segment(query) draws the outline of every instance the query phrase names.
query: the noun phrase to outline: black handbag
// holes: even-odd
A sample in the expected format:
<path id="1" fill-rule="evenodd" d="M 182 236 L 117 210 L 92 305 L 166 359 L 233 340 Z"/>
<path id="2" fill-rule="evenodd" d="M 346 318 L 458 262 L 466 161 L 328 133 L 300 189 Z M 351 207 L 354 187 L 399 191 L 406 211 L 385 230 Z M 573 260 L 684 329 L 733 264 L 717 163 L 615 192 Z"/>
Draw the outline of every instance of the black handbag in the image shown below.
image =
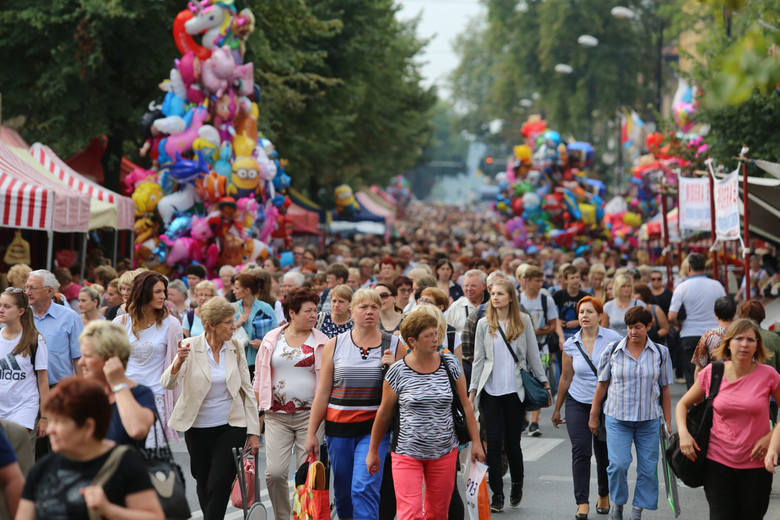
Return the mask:
<path id="1" fill-rule="evenodd" d="M 597 440 L 604 442 L 606 441 L 605 415 L 603 411 L 603 405 L 602 410 L 599 417 L 599 428 L 597 436 Z M 594 364 L 581 345 L 580 342 L 575 340 L 575 344 L 583 357 L 598 380 L 598 374 Z"/>
<path id="2" fill-rule="evenodd" d="M 180 466 L 174 460 L 167 436 L 164 430 L 164 426 L 158 414 L 156 407 L 154 407 L 155 422 L 152 427 L 154 431 L 155 441 L 155 447 L 138 449 L 144 460 L 146 468 L 165 515 L 165 518 L 170 520 L 189 519 L 192 515 L 187 501 L 184 476 Z M 156 424 L 159 423 L 162 436 L 164 440 L 164 446 L 160 446 Z"/>
<path id="3" fill-rule="evenodd" d="M 722 361 L 712 363 L 710 391 L 705 400 L 691 407 L 688 411 L 686 421 L 688 430 L 701 450 L 696 455 L 696 460 L 692 461 L 683 454 L 680 449 L 680 442 L 678 432 L 670 435 L 669 444 L 665 453 L 666 458 L 675 475 L 683 481 L 687 486 L 695 488 L 703 485 L 705 469 L 705 462 L 713 416 L 713 402 L 718 392 L 723 377 L 724 365 Z"/>
<path id="4" fill-rule="evenodd" d="M 459 444 L 465 444 L 470 441 L 470 437 L 468 431 L 465 412 L 457 392 L 455 380 L 442 356 L 441 364 L 442 363 L 447 373 L 453 397 L 452 402 L 452 409 L 453 423 L 457 439 Z"/>
<path id="5" fill-rule="evenodd" d="M 520 371 L 525 394 L 524 404 L 536 408 L 547 407 L 551 405 L 551 396 L 544 384 L 540 381 L 527 370 L 521 367 Z M 501 327 L 499 325 L 498 330 L 515 363 L 519 363 L 519 359 L 510 345 Z"/>

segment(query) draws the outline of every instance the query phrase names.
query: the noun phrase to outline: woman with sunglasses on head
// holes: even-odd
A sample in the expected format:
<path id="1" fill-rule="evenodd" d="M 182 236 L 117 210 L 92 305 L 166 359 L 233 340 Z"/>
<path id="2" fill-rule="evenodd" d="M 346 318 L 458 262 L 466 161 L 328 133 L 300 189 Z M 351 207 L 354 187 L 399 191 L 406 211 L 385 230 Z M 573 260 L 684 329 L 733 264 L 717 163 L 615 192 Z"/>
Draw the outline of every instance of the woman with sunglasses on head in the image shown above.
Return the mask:
<path id="1" fill-rule="evenodd" d="M 113 321 L 125 327 L 132 348 L 125 372 L 126 377 L 150 388 L 155 396 L 155 401 L 160 418 L 164 425 L 168 424 L 178 394 L 171 390 L 164 390 L 160 380 L 165 368 L 171 365 L 177 354 L 177 348 L 183 337 L 182 327 L 178 319 L 169 313 L 166 305 L 167 293 L 167 279 L 157 272 L 146 271 L 141 273 L 135 278 L 126 304 L 127 314 L 118 317 Z M 158 423 L 147 437 L 147 445 L 154 445 L 155 441 L 154 430 L 160 428 Z M 173 429 L 166 428 L 169 438 L 179 438 Z"/>
<path id="2" fill-rule="evenodd" d="M 437 287 L 449 295 L 450 302 L 454 302 L 465 294 L 461 286 L 452 280 L 454 269 L 452 263 L 447 259 L 445 258 L 440 260 L 436 263 L 435 272 L 437 283 Z"/>
<path id="3" fill-rule="evenodd" d="M 105 319 L 102 315 L 99 308 L 100 302 L 100 295 L 97 290 L 91 287 L 83 287 L 78 294 L 78 303 L 79 311 L 81 314 L 82 323 L 86 326 L 89 322 L 99 320 Z"/>
<path id="4" fill-rule="evenodd" d="M 0 335 L 0 359 L 10 362 L 11 377 L 0 379 L 0 417 L 21 425 L 30 430 L 34 428 L 40 405 L 47 398 L 49 389 L 47 370 L 48 360 L 48 353 L 43 337 L 37 332 L 27 295 L 21 290 L 12 286 L 0 294 L 0 324 L 4 325 Z M 39 437 L 46 436 L 47 418 L 44 414 L 38 423 L 37 432 Z"/>
<path id="5" fill-rule="evenodd" d="M 339 284 L 330 291 L 331 299 L 331 308 L 330 312 L 319 312 L 315 328 L 323 332 L 328 338 L 332 338 L 351 329 L 354 325 L 350 312 L 350 305 L 354 291 L 347 284 Z"/>
<path id="6" fill-rule="evenodd" d="M 396 290 L 392 285 L 384 282 L 380 282 L 375 285 L 374 289 L 379 296 L 381 303 L 379 322 L 379 327 L 382 331 L 396 335 L 400 335 L 400 328 L 404 315 L 396 305 Z"/>

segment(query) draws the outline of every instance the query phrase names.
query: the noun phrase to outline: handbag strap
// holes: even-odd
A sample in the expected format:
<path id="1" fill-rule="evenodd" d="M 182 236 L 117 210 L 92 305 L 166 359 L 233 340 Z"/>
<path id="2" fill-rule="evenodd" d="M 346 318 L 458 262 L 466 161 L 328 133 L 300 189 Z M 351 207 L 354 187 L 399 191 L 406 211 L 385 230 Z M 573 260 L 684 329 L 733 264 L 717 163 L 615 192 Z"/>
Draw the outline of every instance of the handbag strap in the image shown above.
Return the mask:
<path id="1" fill-rule="evenodd" d="M 511 347 L 510 343 L 507 339 L 505 334 L 502 328 L 499 323 L 497 328 L 501 336 L 515 363 L 519 363 L 519 358 Z"/>
<path id="2" fill-rule="evenodd" d="M 159 448 L 160 446 L 156 425 L 159 423 L 162 436 L 165 442 L 165 446 L 170 454 L 172 453 L 167 435 L 165 432 L 165 426 L 161 420 L 158 412 L 156 404 L 153 409 L 155 420 L 153 423 L 152 428 L 154 432 L 155 444 L 155 448 Z"/>
<path id="3" fill-rule="evenodd" d="M 444 355 L 440 355 L 440 361 L 441 365 L 443 365 L 448 377 L 452 394 L 453 394 L 453 399 L 459 399 L 456 388 L 456 384 L 454 380 L 454 377 L 451 372 L 444 359 Z"/>
<path id="4" fill-rule="evenodd" d="M 707 397 L 714 399 L 718 392 L 723 378 L 725 365 L 723 361 L 717 361 L 712 363 L 711 379 L 710 386 L 710 391 Z"/>
<path id="5" fill-rule="evenodd" d="M 596 377 L 598 377 L 597 370 L 590 357 L 586 353 L 584 349 L 578 340 L 573 341 L 577 347 L 585 360 Z"/>
<path id="6" fill-rule="evenodd" d="M 114 447 L 106 460 L 91 481 L 91 485 L 99 486 L 103 487 L 113 476 L 116 472 L 118 468 L 122 458 L 129 448 L 127 445 L 119 445 Z M 89 520 L 100 520 L 101 516 L 96 510 L 88 509 L 88 514 Z"/>

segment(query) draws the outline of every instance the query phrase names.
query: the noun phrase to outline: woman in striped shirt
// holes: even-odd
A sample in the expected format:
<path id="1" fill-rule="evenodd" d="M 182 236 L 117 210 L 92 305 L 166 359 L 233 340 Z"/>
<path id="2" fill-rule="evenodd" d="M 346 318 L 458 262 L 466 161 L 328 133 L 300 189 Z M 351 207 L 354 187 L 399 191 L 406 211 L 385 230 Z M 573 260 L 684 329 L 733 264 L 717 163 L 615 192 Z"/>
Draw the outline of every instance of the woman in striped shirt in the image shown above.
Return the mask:
<path id="1" fill-rule="evenodd" d="M 671 421 L 671 404 L 669 386 L 672 380 L 672 372 L 668 348 L 654 343 L 646 336 L 653 319 L 650 311 L 641 306 L 633 306 L 625 312 L 628 336 L 604 351 L 598 365 L 598 381 L 591 405 L 588 426 L 595 436 L 598 432 L 602 403 L 606 397 L 604 408 L 609 464 L 607 469 L 610 497 L 614 504 L 611 519 L 622 519 L 623 507 L 628 501 L 628 487 L 627 474 L 632 461 L 631 446 L 635 444 L 637 456 L 637 477 L 633 501 L 632 520 L 639 520 L 643 509 L 655 510 L 657 506 L 658 490 L 657 469 L 660 420 L 664 419 L 668 432 Z"/>
<path id="2" fill-rule="evenodd" d="M 453 399 L 459 399 L 463 405 L 472 445 L 472 461 L 485 460 L 472 407 L 467 398 L 465 383 L 458 361 L 453 354 L 439 354 L 439 320 L 422 305 L 404 319 L 400 332 L 412 349 L 411 353 L 393 364 L 387 372 L 383 388 L 382 401 L 372 432 L 371 442 L 366 462 L 369 472 L 373 474 L 380 471 L 378 450 L 388 428 L 395 406 L 399 404 L 399 425 L 392 450 L 392 468 L 397 506 L 398 520 L 418 518 L 423 509 L 428 519 L 446 519 L 454 486 L 458 442 L 453 424 L 452 407 Z M 450 377 L 454 380 L 457 396 L 453 395 L 453 388 Z M 422 497 L 423 479 L 425 487 L 425 505 Z"/>
<path id="3" fill-rule="evenodd" d="M 316 456 L 318 445 L 316 432 L 324 419 L 326 440 L 334 481 L 334 494 L 338 515 L 340 519 L 375 520 L 379 515 L 379 501 L 382 470 L 373 475 L 369 474 L 365 462 L 368 451 L 373 423 L 381 401 L 384 364 L 390 365 L 402 352 L 397 337 L 379 330 L 380 296 L 372 289 L 360 289 L 353 294 L 351 311 L 355 328 L 327 341 L 324 347 L 319 385 L 312 405 L 307 435 L 306 450 L 311 456 Z M 389 445 L 389 435 L 384 435 L 378 448 L 379 465 L 382 469 Z"/>

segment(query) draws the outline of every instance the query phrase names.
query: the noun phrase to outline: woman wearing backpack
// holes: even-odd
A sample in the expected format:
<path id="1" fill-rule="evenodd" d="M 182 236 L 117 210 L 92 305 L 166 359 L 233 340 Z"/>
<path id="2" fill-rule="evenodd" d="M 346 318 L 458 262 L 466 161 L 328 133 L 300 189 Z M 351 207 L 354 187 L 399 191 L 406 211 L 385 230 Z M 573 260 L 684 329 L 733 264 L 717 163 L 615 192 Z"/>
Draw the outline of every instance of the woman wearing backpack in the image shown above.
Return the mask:
<path id="1" fill-rule="evenodd" d="M 43 338 L 37 331 L 29 304 L 28 297 L 20 288 L 8 287 L 0 296 L 0 324 L 4 325 L 0 335 L 0 358 L 10 363 L 8 369 L 12 374 L 0 380 L 0 417 L 15 422 L 32 431 L 41 405 L 48 395 L 49 388 L 47 372 L 48 352 Z M 47 418 L 44 414 L 38 423 L 38 437 L 46 436 Z"/>

